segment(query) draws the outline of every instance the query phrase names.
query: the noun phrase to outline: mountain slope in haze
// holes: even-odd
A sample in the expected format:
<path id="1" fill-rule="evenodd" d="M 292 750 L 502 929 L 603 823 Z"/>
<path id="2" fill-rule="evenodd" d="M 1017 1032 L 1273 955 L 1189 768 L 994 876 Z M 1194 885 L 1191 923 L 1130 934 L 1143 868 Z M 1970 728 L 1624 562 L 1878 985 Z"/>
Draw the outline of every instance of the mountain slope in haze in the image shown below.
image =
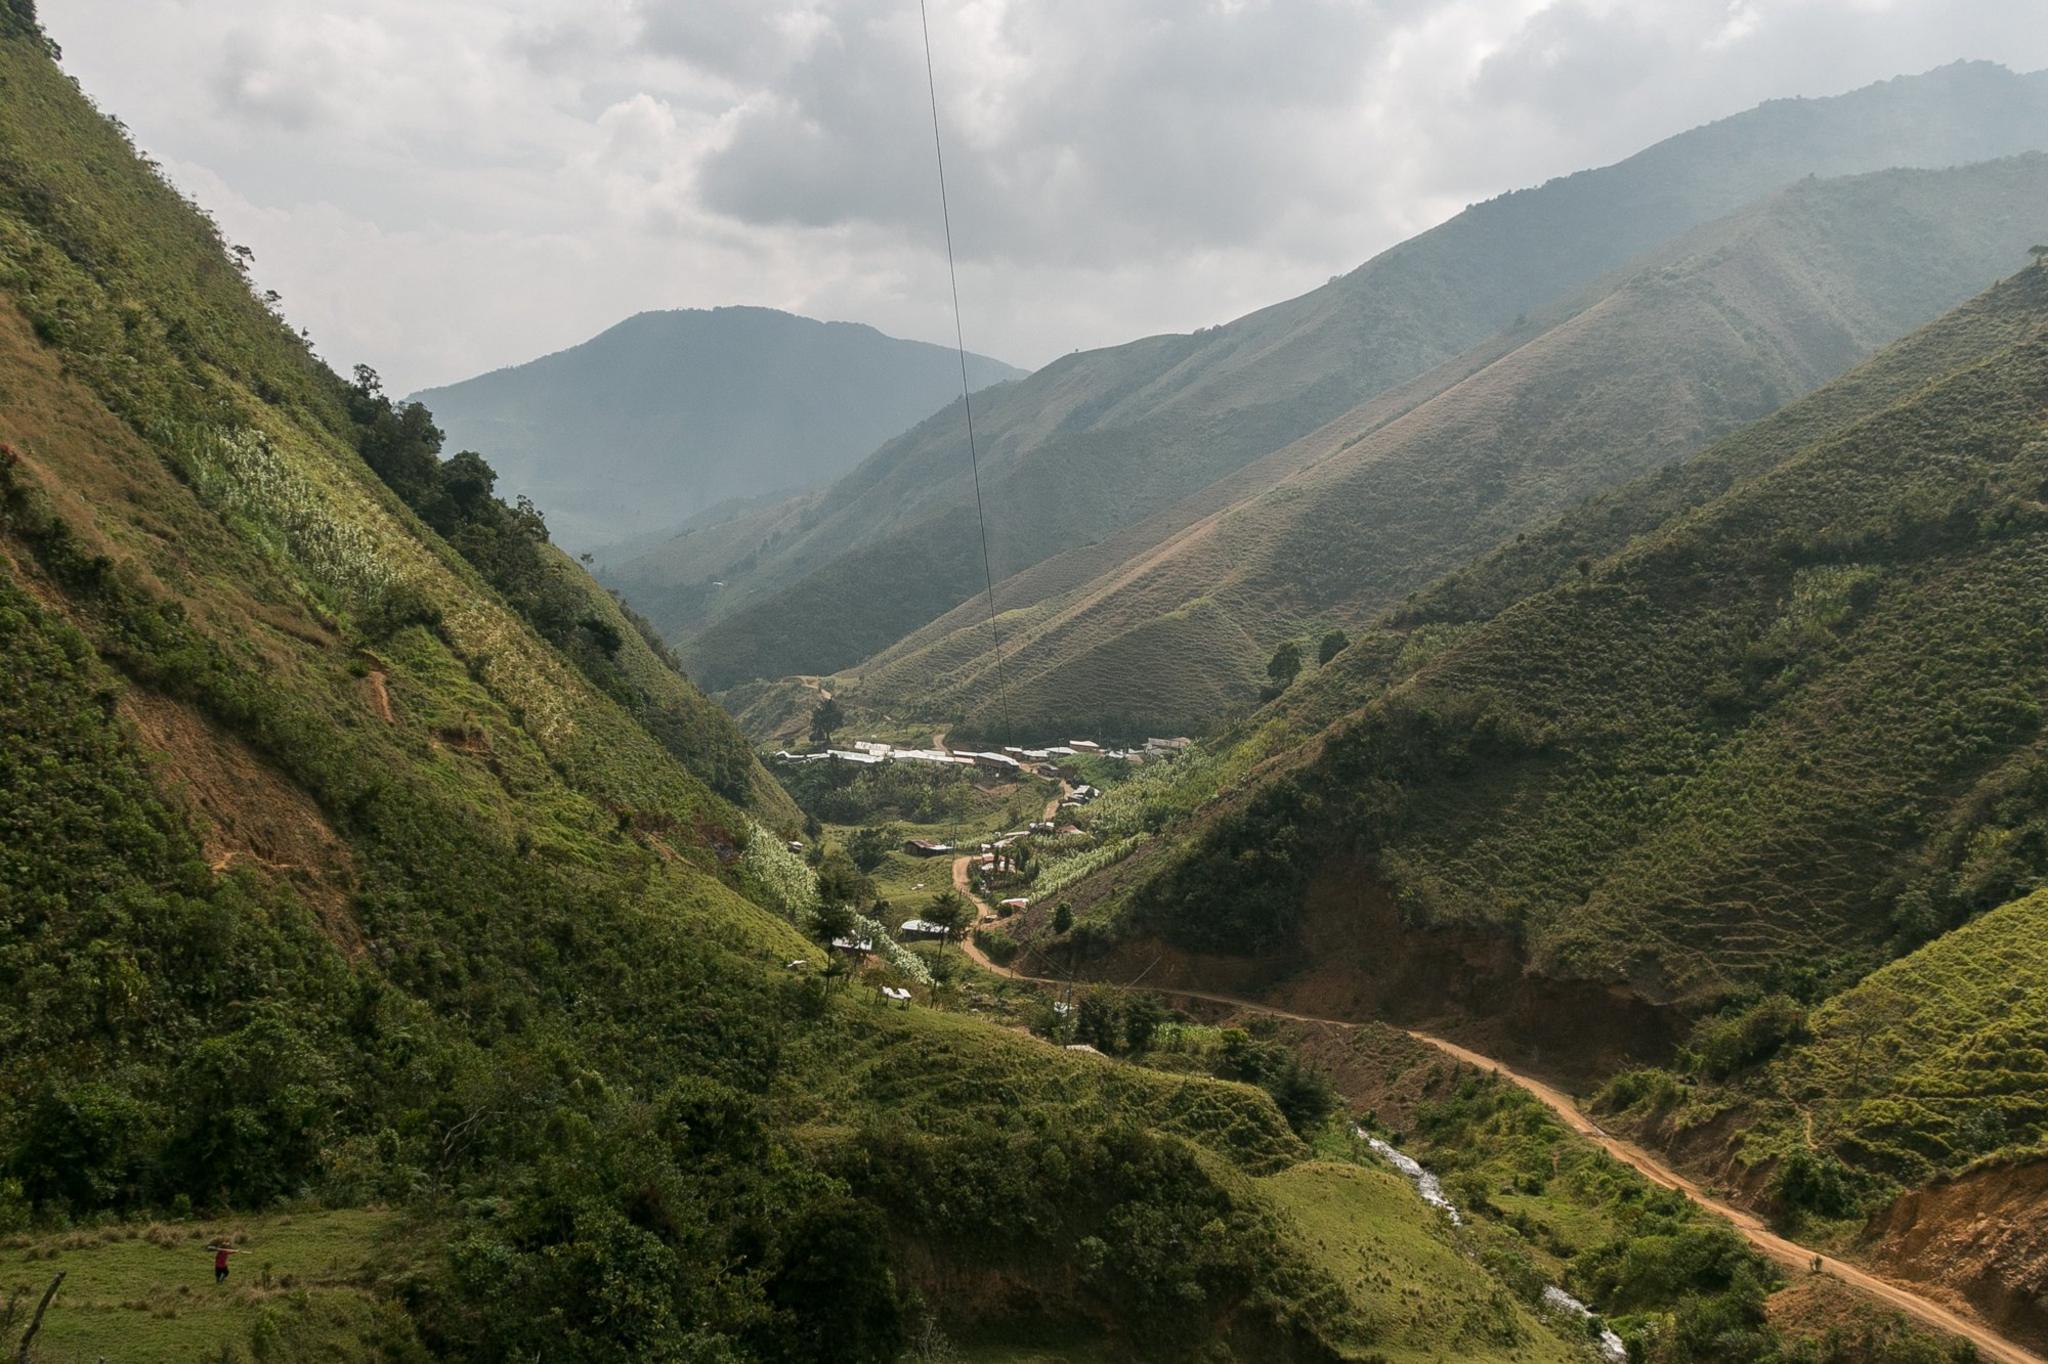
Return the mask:
<path id="1" fill-rule="evenodd" d="M 867 325 L 812 320 L 762 307 L 642 312 L 563 352 L 414 395 L 435 413 L 451 448 L 487 451 L 512 491 L 524 493 L 549 510 L 552 529 L 576 550 L 595 550 L 629 536 L 665 532 L 721 502 L 832 481 L 885 440 L 959 397 L 960 359 L 951 349 L 889 337 Z M 978 354 L 968 356 L 969 381 L 976 389 L 1021 377 L 1024 372 Z"/>
<path id="2" fill-rule="evenodd" d="M 342 1282 L 269 1282 L 260 1228 L 230 1287 L 195 1309 L 177 1291 L 202 1261 L 166 1254 L 108 1301 L 57 1296 L 39 1350 L 86 1315 L 121 1356 L 230 1358 L 835 1360 L 895 1364 L 922 1309 L 996 1347 L 1056 1325 L 1077 1351 L 1118 1357 L 1325 1361 L 1359 1358 L 1415 1299 L 1334 1274 L 1265 1182 L 1311 1155 L 1264 1089 L 1072 1055 L 932 1003 L 915 971 L 920 1007 L 898 1010 L 789 964 L 817 956 L 814 877 L 782 842 L 794 813 L 722 720 L 525 512 L 498 499 L 481 460 L 437 457 L 429 415 L 330 373 L 255 295 L 208 219 L 169 188 L 51 60 L 23 0 L 0 9 L 0 683 L 0 1227 L 46 1239 L 89 1223 L 68 1254 L 166 1220 L 170 1245 L 287 1204 L 295 1236 L 317 1237 L 337 1210 L 392 1209 L 372 1272 Z M 1465 1357 L 1569 1361 L 1576 1345 L 1453 1246 L 1426 1206 L 1383 1180 L 1373 1225 L 1432 1249 L 1434 1322 L 1469 1300 L 1499 1305 Z"/>
<path id="3" fill-rule="evenodd" d="M 1257 484 L 1221 511 L 1207 490 L 1177 512 L 1182 524 L 1164 535 L 1153 522 L 1063 559 L 1122 557 L 1081 585 L 1004 614 L 1000 676 L 984 616 L 970 602 L 858 670 L 857 700 L 867 709 L 956 719 L 959 733 L 1177 732 L 1198 728 L 1254 694 L 1275 644 L 1340 626 L 1353 631 L 1453 567 L 1599 491 L 1682 456 L 1833 377 L 1886 342 L 1948 310 L 2020 260 L 2048 217 L 2048 156 L 2033 155 L 1947 171 L 1895 171 L 1831 181 L 1810 180 L 1682 239 L 1570 304 L 1333 423 L 1218 485 Z M 1055 559 L 1023 576 L 1044 580 L 1063 568 Z M 1019 594 L 1007 583 L 998 600 L 1006 608 Z"/>
<path id="4" fill-rule="evenodd" d="M 1484 1007 L 1494 1017 L 1548 991 L 1582 991 L 1591 1009 L 1699 1010 L 1737 990 L 1799 977 L 1846 978 L 2042 881 L 2038 807 L 2023 799 L 2041 765 L 2048 549 L 2048 344 L 2040 334 L 2048 293 L 2038 266 L 1967 312 L 2003 341 L 2023 316 L 2026 338 L 1803 448 L 1541 591 L 1465 628 L 1416 629 L 1416 659 L 1383 694 L 1311 745 L 1293 769 L 1230 803 L 1199 833 L 1136 874 L 1126 919 L 1192 949 L 1289 957 L 1312 926 L 1391 915 L 1400 930 L 1381 961 L 1318 962 L 1371 979 L 1408 969 L 1402 952 L 1469 951 L 1491 940 L 1528 978 Z M 1470 1007 L 1488 988 L 1477 968 L 1458 996 Z"/>
<path id="5" fill-rule="evenodd" d="M 1307 434 L 1374 395 L 1426 371 L 1659 244 L 1805 176 L 1967 163 L 2048 146 L 2048 78 L 1974 64 L 1890 81 L 1832 99 L 1777 101 L 1665 141 L 1625 161 L 1480 204 L 1311 293 L 1194 335 L 1156 337 L 1063 359 L 976 405 L 993 560 L 999 578 L 1114 531 Z M 716 688 L 750 677 L 836 671 L 878 651 L 972 595 L 980 570 L 957 410 L 942 414 L 886 446 L 834 487 L 817 522 L 800 535 L 760 550 L 751 570 L 703 603 L 714 615 L 705 625 L 640 588 L 632 566 L 620 568 L 620 585 L 667 632 L 697 632 L 681 649 L 694 674 Z"/>

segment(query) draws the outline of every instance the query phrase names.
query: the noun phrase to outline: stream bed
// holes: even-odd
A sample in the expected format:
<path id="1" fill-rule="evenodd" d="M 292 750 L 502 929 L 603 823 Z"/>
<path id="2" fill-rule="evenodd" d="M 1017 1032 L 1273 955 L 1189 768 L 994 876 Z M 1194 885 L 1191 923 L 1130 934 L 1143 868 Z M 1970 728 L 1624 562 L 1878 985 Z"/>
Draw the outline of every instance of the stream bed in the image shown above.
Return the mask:
<path id="1" fill-rule="evenodd" d="M 1444 1192 L 1438 1178 L 1408 1154 L 1355 1126 L 1354 1135 L 1364 1139 L 1373 1152 L 1410 1180 L 1425 1203 L 1444 1212 L 1454 1226 L 1463 1226 L 1463 1220 L 1457 1208 Z M 1555 1314 L 1574 1318 L 1583 1323 L 1591 1322 L 1595 1315 L 1589 1307 L 1556 1285 L 1545 1286 L 1541 1300 L 1544 1306 Z M 1595 1339 L 1602 1356 L 1616 1364 L 1624 1364 L 1628 1357 L 1626 1345 L 1617 1334 L 1603 1325 Z"/>

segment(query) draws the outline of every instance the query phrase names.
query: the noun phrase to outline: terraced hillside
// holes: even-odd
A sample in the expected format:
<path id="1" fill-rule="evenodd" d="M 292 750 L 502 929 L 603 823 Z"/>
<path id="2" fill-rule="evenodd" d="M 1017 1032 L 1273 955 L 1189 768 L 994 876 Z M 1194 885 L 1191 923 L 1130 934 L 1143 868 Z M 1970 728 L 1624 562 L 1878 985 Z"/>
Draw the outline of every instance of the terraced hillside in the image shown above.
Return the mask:
<path id="1" fill-rule="evenodd" d="M 1263 1089 L 1070 1055 L 940 1005 L 915 970 L 879 976 L 917 987 L 909 1010 L 789 964 L 816 957 L 815 878 L 783 845 L 795 815 L 728 725 L 472 458 L 441 459 L 428 414 L 329 372 L 256 295 L 210 221 L 165 184 L 54 63 L 23 0 L 0 10 L 0 654 L 0 1229 L 11 1257 L 0 1298 L 65 1273 L 37 1350 L 220 1359 L 897 1360 L 911 1332 L 965 1329 L 999 1349 L 1057 1325 L 1084 1350 L 1126 1357 L 1336 1361 L 1366 1355 L 1391 1325 L 1309 1251 L 1296 1214 L 1267 1182 L 1311 1155 Z M 1531 1316 L 1494 1358 L 1568 1358 L 1575 1342 Z M 1489 1297 L 1499 1281 L 1474 1260 L 1439 1252 L 1447 1297 Z M 1381 1204 L 1425 1242 L 1447 1237 L 1418 1201 Z M 244 1248 L 227 1286 L 203 1278 L 215 1235 Z"/>
<path id="2" fill-rule="evenodd" d="M 1593 494 L 1680 458 L 1834 376 L 1881 345 L 1949 309 L 2019 262 L 2048 214 L 2048 157 L 2036 155 L 1967 168 L 1811 181 L 1692 235 L 1571 304 L 1343 417 L 1148 523 L 1023 575 L 1041 588 L 1074 565 L 1110 563 L 1084 582 L 1003 616 L 1000 674 L 981 603 L 968 603 L 855 671 L 853 698 L 866 709 L 949 718 L 956 733 L 1184 732 L 1254 699 L 1274 647 L 1292 636 L 1308 648 L 1330 627 L 1355 631 L 1438 576 Z M 1214 510 L 1226 485 L 1235 499 Z"/>
<path id="3" fill-rule="evenodd" d="M 1802 1015 L 1767 1000 L 1709 1023 L 1696 1040 L 1705 1082 L 1689 1086 L 1673 1075 L 1640 1071 L 1618 1078 L 1608 1093 L 1610 1116 L 1687 1153 L 1696 1165 L 1775 1204 L 1785 1216 L 1820 1225 L 1870 1214 L 1861 1236 L 1881 1265 L 1959 1292 L 2012 1334 L 2048 1344 L 2042 1212 L 2048 1203 L 2048 921 L 2048 891 L 1997 907 L 1891 964 Z M 2016 838 L 2040 846 L 2043 835 L 2038 816 L 2029 828 L 1980 838 L 1960 877 L 1980 875 L 1996 857 L 1995 844 Z M 1767 1014 L 1798 1019 L 1790 1028 L 1762 1029 L 1755 1020 Z M 1986 1217 L 2004 1224 L 1997 1234 L 1984 1235 Z"/>
<path id="4" fill-rule="evenodd" d="M 1624 162 L 1481 203 L 1314 292 L 1194 335 L 1157 337 L 1062 359 L 977 407 L 996 572 L 1006 577 L 1056 553 L 1103 538 L 1312 431 L 1371 397 L 1423 373 L 1653 248 L 1812 173 L 1835 176 L 1903 165 L 1946 166 L 2048 147 L 2048 81 L 1980 65 L 1951 67 L 1826 100 L 1778 101 L 1663 142 Z M 717 689 L 751 677 L 834 671 L 860 661 L 964 601 L 979 584 L 981 561 L 971 522 L 960 413 L 950 410 L 887 445 L 833 488 L 814 526 L 759 553 L 715 598 L 687 599 L 659 586 L 665 574 L 621 566 L 621 586 L 665 631 L 679 638 L 692 673 Z M 715 602 L 715 617 L 690 613 Z"/>

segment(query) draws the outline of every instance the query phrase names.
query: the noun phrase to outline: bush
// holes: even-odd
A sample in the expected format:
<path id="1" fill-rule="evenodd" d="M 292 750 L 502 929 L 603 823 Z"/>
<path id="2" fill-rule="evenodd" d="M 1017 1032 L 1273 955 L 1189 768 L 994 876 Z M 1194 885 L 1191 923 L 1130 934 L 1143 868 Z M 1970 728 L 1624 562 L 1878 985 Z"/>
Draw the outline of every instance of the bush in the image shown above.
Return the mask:
<path id="1" fill-rule="evenodd" d="M 1720 1079 L 1769 1059 L 1786 1045 L 1808 1039 L 1807 1012 L 1795 999 L 1773 994 L 1732 1015 L 1726 1014 L 1702 1020 L 1694 1029 L 1686 1050 L 1693 1069 L 1709 1078 Z"/>
<path id="2" fill-rule="evenodd" d="M 1770 1192 L 1772 1199 L 1783 1212 L 1793 1215 L 1811 1213 L 1830 1218 L 1848 1217 L 1857 1213 L 1860 1203 L 1851 1174 L 1838 1158 L 1828 1153 L 1798 1149 L 1782 1161 L 1772 1178 Z"/>

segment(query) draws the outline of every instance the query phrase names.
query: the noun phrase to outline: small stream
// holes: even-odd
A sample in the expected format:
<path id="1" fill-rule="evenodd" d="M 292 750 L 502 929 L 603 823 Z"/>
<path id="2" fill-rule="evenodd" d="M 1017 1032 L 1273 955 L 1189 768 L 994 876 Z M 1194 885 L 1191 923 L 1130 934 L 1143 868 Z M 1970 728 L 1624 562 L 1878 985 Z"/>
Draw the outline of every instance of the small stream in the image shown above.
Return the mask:
<path id="1" fill-rule="evenodd" d="M 1444 1193 L 1438 1178 L 1409 1156 L 1379 1138 L 1363 1133 L 1361 1129 L 1353 1130 L 1363 1136 L 1373 1151 L 1393 1166 L 1411 1181 L 1425 1202 L 1445 1212 L 1454 1226 L 1463 1226 L 1461 1214 Z"/>
<path id="2" fill-rule="evenodd" d="M 1464 1225 L 1459 1211 L 1445 1194 L 1437 1177 L 1410 1156 L 1382 1140 L 1354 1126 L 1354 1135 L 1363 1138 L 1374 1152 L 1410 1180 L 1425 1203 L 1443 1211 L 1455 1227 Z M 1542 1303 L 1557 1314 L 1573 1317 L 1581 1322 L 1589 1322 L 1595 1315 L 1589 1307 L 1556 1285 L 1545 1286 Z M 1628 1357 L 1626 1345 L 1617 1334 L 1603 1326 L 1597 1337 L 1597 1344 L 1603 1356 L 1616 1364 L 1624 1364 Z"/>

